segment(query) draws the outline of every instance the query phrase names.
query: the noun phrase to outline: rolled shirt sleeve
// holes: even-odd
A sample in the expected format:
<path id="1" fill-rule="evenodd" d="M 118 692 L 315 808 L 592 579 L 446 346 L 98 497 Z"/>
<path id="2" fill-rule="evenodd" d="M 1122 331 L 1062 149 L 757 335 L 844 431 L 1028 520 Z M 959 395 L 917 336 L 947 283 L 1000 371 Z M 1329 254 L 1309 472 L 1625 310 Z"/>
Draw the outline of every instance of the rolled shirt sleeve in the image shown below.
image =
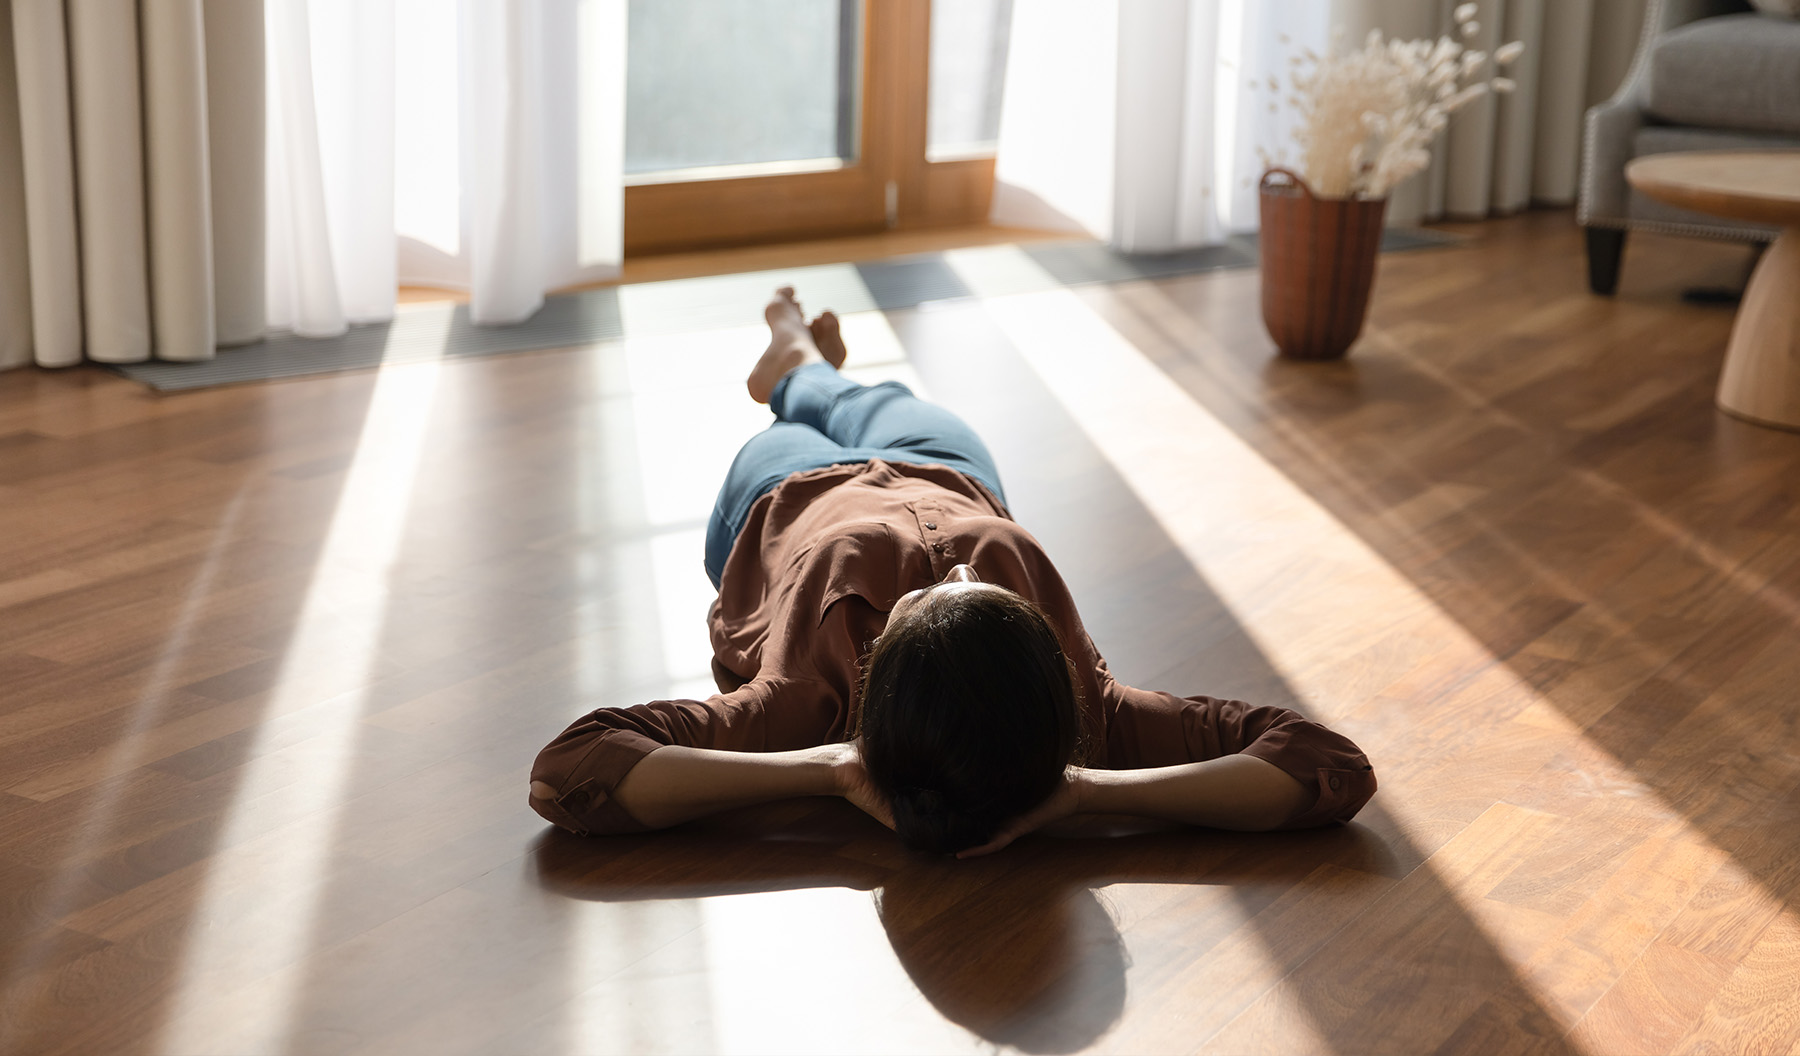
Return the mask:
<path id="1" fill-rule="evenodd" d="M 1280 828 L 1297 829 L 1350 821 L 1375 793 L 1378 784 L 1368 758 L 1350 739 L 1291 710 L 1207 696 L 1181 697 L 1123 686 L 1109 679 L 1106 687 L 1108 716 L 1104 764 L 1113 769 L 1130 769 L 1183 764 L 1239 753 L 1253 756 L 1282 769 L 1312 793 L 1312 805 Z"/>
<path id="2" fill-rule="evenodd" d="M 696 701 L 664 701 L 628 708 L 601 708 L 576 720 L 538 754 L 530 773 L 534 790 L 541 784 L 556 791 L 549 797 L 530 796 L 530 806 L 551 823 L 578 834 L 611 834 L 642 831 L 646 828 L 613 800 L 612 791 L 641 759 L 659 747 L 675 743 L 670 711 L 705 706 Z"/>
<path id="3" fill-rule="evenodd" d="M 780 751 L 826 743 L 842 738 L 844 714 L 830 687 L 808 680 L 755 680 L 728 694 L 716 695 L 706 700 L 664 700 L 623 708 L 602 708 L 580 717 L 540 751 L 530 772 L 534 789 L 539 783 L 555 791 L 552 796 L 529 796 L 530 806 L 548 821 L 578 834 L 613 834 L 646 831 L 613 797 L 614 790 L 645 756 L 666 745 L 748 752 Z"/>

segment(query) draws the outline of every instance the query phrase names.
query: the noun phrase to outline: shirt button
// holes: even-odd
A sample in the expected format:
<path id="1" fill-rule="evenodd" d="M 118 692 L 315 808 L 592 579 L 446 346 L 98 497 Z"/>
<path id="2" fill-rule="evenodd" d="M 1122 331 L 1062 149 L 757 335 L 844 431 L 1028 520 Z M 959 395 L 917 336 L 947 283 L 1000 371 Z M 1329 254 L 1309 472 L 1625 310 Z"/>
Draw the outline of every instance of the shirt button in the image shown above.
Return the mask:
<path id="1" fill-rule="evenodd" d="M 1329 786 L 1333 791 L 1340 789 L 1341 785 L 1341 777 L 1334 775 L 1329 778 Z"/>
<path id="2" fill-rule="evenodd" d="M 933 522 L 925 522 L 924 527 L 928 530 L 937 530 L 937 525 Z"/>
<path id="3" fill-rule="evenodd" d="M 940 555 L 944 553 L 946 548 L 945 545 L 941 543 L 937 543 L 932 545 L 932 550 L 936 553 Z"/>

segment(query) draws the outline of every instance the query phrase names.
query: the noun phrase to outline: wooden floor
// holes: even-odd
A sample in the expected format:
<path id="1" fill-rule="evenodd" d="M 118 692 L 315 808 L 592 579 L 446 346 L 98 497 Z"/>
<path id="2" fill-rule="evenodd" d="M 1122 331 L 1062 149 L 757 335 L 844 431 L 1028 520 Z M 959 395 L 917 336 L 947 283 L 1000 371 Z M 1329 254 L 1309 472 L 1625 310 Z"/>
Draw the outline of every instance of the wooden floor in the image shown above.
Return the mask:
<path id="1" fill-rule="evenodd" d="M 1093 840 L 1030 839 L 991 859 L 917 860 L 842 803 L 787 803 L 657 836 L 588 840 L 552 832 L 526 808 L 526 769 L 536 749 L 583 709 L 696 691 L 707 682 L 700 534 L 723 465 L 766 415 L 740 395 L 755 328 L 158 397 L 99 370 L 0 374 L 0 1052 L 553 1053 L 691 1051 L 1795 1052 L 1800 1041 L 1800 437 L 1726 419 L 1711 406 L 1732 309 L 1683 304 L 1682 286 L 1739 279 L 1742 247 L 1634 235 L 1617 299 L 1589 297 L 1573 219 L 1548 211 L 1466 228 L 1467 246 L 1383 257 L 1369 329 L 1346 363 L 1280 363 L 1260 328 L 1254 271 L 1018 295 L 1003 292 L 1024 257 L 992 246 L 955 258 L 981 299 L 846 320 L 859 375 L 903 378 L 968 417 L 991 442 L 1017 513 L 1058 559 L 1113 670 L 1132 684 L 1293 704 L 1353 735 L 1373 757 L 1383 789 L 1352 827 L 1298 834 L 1140 833 Z"/>

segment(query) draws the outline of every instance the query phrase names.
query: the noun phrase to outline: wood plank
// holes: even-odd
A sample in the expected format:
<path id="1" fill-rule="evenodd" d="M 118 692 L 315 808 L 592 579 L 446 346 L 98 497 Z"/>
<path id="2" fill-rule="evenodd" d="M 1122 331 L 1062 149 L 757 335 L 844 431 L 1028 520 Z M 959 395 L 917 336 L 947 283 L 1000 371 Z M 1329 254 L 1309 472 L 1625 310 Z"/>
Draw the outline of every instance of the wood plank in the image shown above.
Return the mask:
<path id="1" fill-rule="evenodd" d="M 651 836 L 591 841 L 549 833 L 523 803 L 531 754 L 580 711 L 705 684 L 705 645 L 689 544 L 711 502 L 710 481 L 676 482 L 686 509 L 653 511 L 645 476 L 684 408 L 713 415 L 732 356 L 696 338 L 442 363 L 405 509 L 388 512 L 394 555 L 325 555 L 377 403 L 377 372 L 158 397 L 97 369 L 0 373 L 0 1050 L 129 1052 L 188 1047 L 435 1053 L 623 1049 L 1166 1051 L 1790 1051 L 1800 1040 L 1793 966 L 1800 958 L 1800 759 L 1791 690 L 1800 671 L 1800 440 L 1721 417 L 1709 405 L 1732 313 L 1679 300 L 1683 286 L 1736 281 L 1742 247 L 1635 235 L 1617 299 L 1586 294 L 1578 232 L 1565 211 L 1453 227 L 1467 245 L 1384 257 L 1365 338 L 1337 365 L 1276 361 L 1256 313 L 1257 274 L 1243 270 L 1074 290 L 1063 304 L 1112 330 L 1174 387 L 1183 414 L 1215 418 L 1260 494 L 1227 494 L 1205 478 L 1178 504 L 1107 459 L 1201 420 L 1123 422 L 1129 437 L 1093 435 L 1092 409 L 1057 397 L 980 299 L 885 314 L 915 383 L 977 425 L 998 457 L 1016 512 L 1058 560 L 1092 633 L 1127 681 L 1295 705 L 1341 727 L 1372 753 L 1383 790 L 1351 828 L 1297 834 L 1147 833 L 1081 840 L 1034 838 L 980 863 L 919 860 L 840 802 L 778 804 Z M 644 260 L 658 278 L 901 250 L 890 238 Z M 1330 562 L 1298 551 L 1248 513 L 1294 500 L 1335 536 Z M 1156 509 L 1214 517 L 1227 575 L 1207 576 Z M 728 429 L 707 429 L 692 456 L 727 459 Z"/>

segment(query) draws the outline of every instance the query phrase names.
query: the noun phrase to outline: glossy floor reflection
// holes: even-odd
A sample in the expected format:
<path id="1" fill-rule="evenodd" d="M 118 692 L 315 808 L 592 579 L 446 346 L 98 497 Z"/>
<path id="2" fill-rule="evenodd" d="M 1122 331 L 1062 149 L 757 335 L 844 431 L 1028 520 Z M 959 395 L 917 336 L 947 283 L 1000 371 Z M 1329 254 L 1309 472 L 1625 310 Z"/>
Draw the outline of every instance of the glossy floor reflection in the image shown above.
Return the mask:
<path id="1" fill-rule="evenodd" d="M 537 749 L 582 710 L 704 690 L 709 682 L 698 540 L 716 483 L 738 444 L 767 420 L 740 392 L 756 328 L 157 398 L 99 372 L 0 374 L 0 1052 L 591 1053 L 597 1052 L 1786 1051 L 1800 1041 L 1792 969 L 1800 943 L 1796 712 L 1800 441 L 1715 416 L 1708 401 L 1731 314 L 1680 302 L 1679 289 L 1736 275 L 1735 247 L 1645 238 L 1616 301 L 1588 298 L 1569 218 L 1550 212 L 1473 227 L 1467 246 L 1384 258 L 1368 337 L 1345 364 L 1271 361 L 1248 271 L 1055 293 L 1009 291 L 1007 253 L 990 249 L 968 280 L 986 299 L 845 318 L 858 376 L 898 378 L 963 414 L 990 441 L 1018 515 L 1057 560 L 1113 670 L 1133 684 L 1297 706 L 1346 729 L 1375 758 L 1383 790 L 1351 828 L 1266 837 L 1184 831 L 1026 841 L 989 860 L 919 860 L 841 803 L 783 803 L 653 836 L 585 840 L 550 831 L 525 805 L 525 771 Z M 431 369 L 429 407 L 384 396 L 420 384 Z M 363 449 L 383 421 L 407 441 Z"/>
<path id="2" fill-rule="evenodd" d="M 1191 942 L 1241 927 L 1246 915 L 1236 899 L 1262 900 L 1252 889 L 1291 886 L 1317 871 L 1319 855 L 1376 871 L 1394 868 L 1383 843 L 1361 828 L 1272 837 L 1162 832 L 1027 841 L 1014 854 L 963 863 L 904 854 L 867 819 L 834 803 L 750 810 L 666 834 L 595 842 L 550 832 L 535 847 L 536 870 L 546 890 L 610 905 L 698 903 L 699 915 L 663 919 L 658 960 L 711 1001 L 710 1041 L 725 1051 L 935 1049 L 979 1051 L 981 1041 L 1039 1053 L 1081 1052 L 1107 1036 L 1127 1011 L 1129 973 L 1168 972 L 1166 941 L 1185 932 Z M 613 1037 L 653 1032 L 654 1024 L 624 1027 L 634 1009 L 609 1002 Z M 939 1016 L 968 1033 L 930 1029 L 911 999 L 914 988 Z M 722 1009 L 760 1009 L 727 1031 L 717 1018 Z M 683 944 L 706 952 L 687 960 L 666 955 Z M 1141 1011 L 1155 1002 L 1142 994 L 1131 1000 Z M 1192 927 L 1195 916 L 1211 920 L 1205 932 Z"/>

